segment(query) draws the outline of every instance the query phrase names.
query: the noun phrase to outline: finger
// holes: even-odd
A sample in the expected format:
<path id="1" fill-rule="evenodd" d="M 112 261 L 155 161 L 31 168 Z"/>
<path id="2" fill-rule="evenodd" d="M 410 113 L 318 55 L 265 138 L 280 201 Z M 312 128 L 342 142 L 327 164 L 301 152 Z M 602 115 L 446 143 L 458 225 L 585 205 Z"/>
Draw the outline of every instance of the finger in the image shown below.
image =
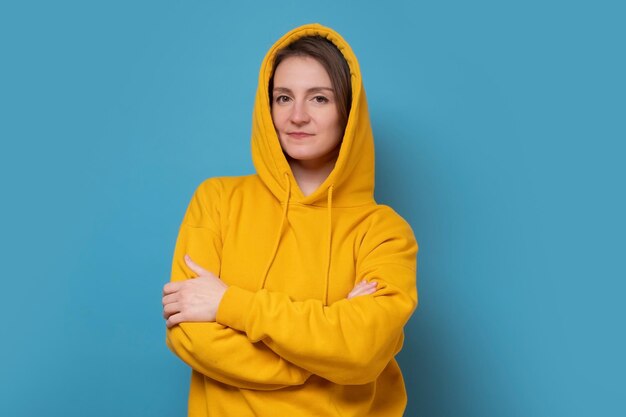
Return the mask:
<path id="1" fill-rule="evenodd" d="M 165 284 L 163 288 L 163 295 L 166 296 L 166 295 L 171 294 L 178 291 L 182 285 L 184 283 L 180 282 L 170 282 L 166 284 Z"/>
<path id="2" fill-rule="evenodd" d="M 370 287 L 372 286 L 363 286 L 365 287 L 361 287 L 355 292 L 354 296 L 359 296 L 371 294 L 375 291 Z"/>
<path id="3" fill-rule="evenodd" d="M 353 290 L 351 293 L 348 294 L 347 298 L 350 299 L 364 294 L 362 289 L 361 288 Z"/>
<path id="4" fill-rule="evenodd" d="M 357 283 L 354 287 L 350 292 L 347 297 L 347 298 L 351 298 L 358 295 L 359 294 L 361 289 L 364 287 L 365 283 L 365 281 L 360 281 L 362 282 Z"/>
<path id="5" fill-rule="evenodd" d="M 349 291 L 348 297 L 354 296 L 362 286 L 364 284 L 360 283 L 357 283 L 350 292 Z"/>
<path id="6" fill-rule="evenodd" d="M 185 262 L 190 269 L 199 276 L 205 276 L 209 274 L 209 272 L 207 271 L 199 265 L 194 262 L 189 255 L 185 255 L 184 258 Z"/>
<path id="7" fill-rule="evenodd" d="M 166 305 L 165 305 L 163 309 L 163 318 L 167 320 L 172 314 L 180 313 L 181 309 L 180 303 L 171 303 Z"/>
<path id="8" fill-rule="evenodd" d="M 367 288 L 369 285 L 369 283 L 364 280 L 355 285 L 352 291 L 358 291 L 362 289 Z"/>
<path id="9" fill-rule="evenodd" d="M 377 282 L 364 282 L 362 281 L 356 285 L 354 289 L 349 293 L 347 297 L 348 299 L 364 295 L 370 295 L 376 292 Z"/>
<path id="10" fill-rule="evenodd" d="M 364 280 L 361 281 L 355 284 L 355 287 L 354 285 L 353 290 L 357 289 L 364 286 L 365 284 L 366 286 L 366 281 Z"/>
<path id="11" fill-rule="evenodd" d="M 377 289 L 377 284 L 375 283 L 369 283 L 368 286 L 363 289 L 363 294 L 361 295 L 370 295 L 375 293 Z"/>
<path id="12" fill-rule="evenodd" d="M 173 327 L 178 324 L 183 322 L 184 320 L 182 313 L 178 313 L 170 316 L 169 317 L 166 322 L 166 326 L 169 328 Z"/>
<path id="13" fill-rule="evenodd" d="M 162 304 L 164 305 L 172 303 L 178 301 L 179 297 L 180 294 L 177 292 L 170 294 L 164 296 L 162 300 Z"/>

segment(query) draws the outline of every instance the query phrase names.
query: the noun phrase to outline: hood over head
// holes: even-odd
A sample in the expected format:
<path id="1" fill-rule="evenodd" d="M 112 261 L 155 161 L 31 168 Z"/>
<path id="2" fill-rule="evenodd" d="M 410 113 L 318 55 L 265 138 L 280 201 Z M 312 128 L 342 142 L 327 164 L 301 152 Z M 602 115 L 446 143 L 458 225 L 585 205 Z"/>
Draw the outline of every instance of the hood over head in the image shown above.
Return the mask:
<path id="1" fill-rule="evenodd" d="M 365 93 L 358 61 L 349 45 L 338 33 L 331 29 L 318 24 L 307 24 L 294 29 L 284 35 L 270 48 L 261 65 L 253 115 L 251 148 L 253 160 L 257 173 L 265 184 L 281 202 L 287 194 L 289 201 L 307 205 L 328 206 L 328 195 L 332 193 L 332 206 L 337 207 L 351 207 L 373 203 L 374 179 L 374 146 Z M 291 169 L 282 149 L 272 120 L 268 88 L 272 73 L 275 55 L 279 50 L 302 37 L 320 35 L 331 41 L 343 55 L 350 69 L 352 92 L 352 103 L 339 154 L 334 169 L 318 189 L 308 196 L 304 196 L 294 178 Z"/>

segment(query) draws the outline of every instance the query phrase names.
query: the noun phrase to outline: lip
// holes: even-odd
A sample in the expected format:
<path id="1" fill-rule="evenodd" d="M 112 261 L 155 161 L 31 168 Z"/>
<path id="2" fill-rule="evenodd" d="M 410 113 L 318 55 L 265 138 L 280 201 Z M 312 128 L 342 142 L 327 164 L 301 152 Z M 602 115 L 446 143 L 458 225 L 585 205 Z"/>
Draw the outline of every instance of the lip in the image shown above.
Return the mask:
<path id="1" fill-rule="evenodd" d="M 293 131 L 295 132 L 287 132 L 287 135 L 294 138 L 300 139 L 309 137 L 314 135 L 311 133 L 297 131 Z"/>

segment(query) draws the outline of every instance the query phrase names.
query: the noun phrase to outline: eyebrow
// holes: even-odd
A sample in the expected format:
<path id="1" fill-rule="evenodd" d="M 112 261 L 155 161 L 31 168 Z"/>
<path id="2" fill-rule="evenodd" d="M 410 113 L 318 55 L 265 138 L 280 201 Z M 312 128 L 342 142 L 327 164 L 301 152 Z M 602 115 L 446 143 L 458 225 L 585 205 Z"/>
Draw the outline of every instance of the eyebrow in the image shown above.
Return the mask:
<path id="1" fill-rule="evenodd" d="M 313 87 L 308 89 L 307 88 L 307 93 L 311 93 L 323 91 L 325 90 L 334 93 L 334 89 L 329 87 Z M 292 90 L 288 88 L 284 87 L 275 87 L 272 92 L 280 93 L 282 92 L 287 93 L 292 93 Z"/>

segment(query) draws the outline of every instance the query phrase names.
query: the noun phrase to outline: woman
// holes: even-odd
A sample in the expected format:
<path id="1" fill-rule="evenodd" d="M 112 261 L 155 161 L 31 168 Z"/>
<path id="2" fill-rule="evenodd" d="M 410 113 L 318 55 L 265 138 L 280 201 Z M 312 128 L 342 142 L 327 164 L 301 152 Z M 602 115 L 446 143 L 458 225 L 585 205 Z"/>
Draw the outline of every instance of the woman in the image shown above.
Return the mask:
<path id="1" fill-rule="evenodd" d="M 417 245 L 409 225 L 389 207 L 377 205 L 373 198 L 374 178 L 374 151 L 372 134 L 358 62 L 348 44 L 333 30 L 313 23 L 295 29 L 283 36 L 268 52 L 261 67 L 253 118 L 252 151 L 257 175 L 208 179 L 197 188 L 185 215 L 176 244 L 171 282 L 164 286 L 164 316 L 167 320 L 167 345 L 193 369 L 189 399 L 189 416 L 402 416 L 407 401 L 401 373 L 394 358 L 403 344 L 403 327 L 418 303 L 415 282 Z"/>

